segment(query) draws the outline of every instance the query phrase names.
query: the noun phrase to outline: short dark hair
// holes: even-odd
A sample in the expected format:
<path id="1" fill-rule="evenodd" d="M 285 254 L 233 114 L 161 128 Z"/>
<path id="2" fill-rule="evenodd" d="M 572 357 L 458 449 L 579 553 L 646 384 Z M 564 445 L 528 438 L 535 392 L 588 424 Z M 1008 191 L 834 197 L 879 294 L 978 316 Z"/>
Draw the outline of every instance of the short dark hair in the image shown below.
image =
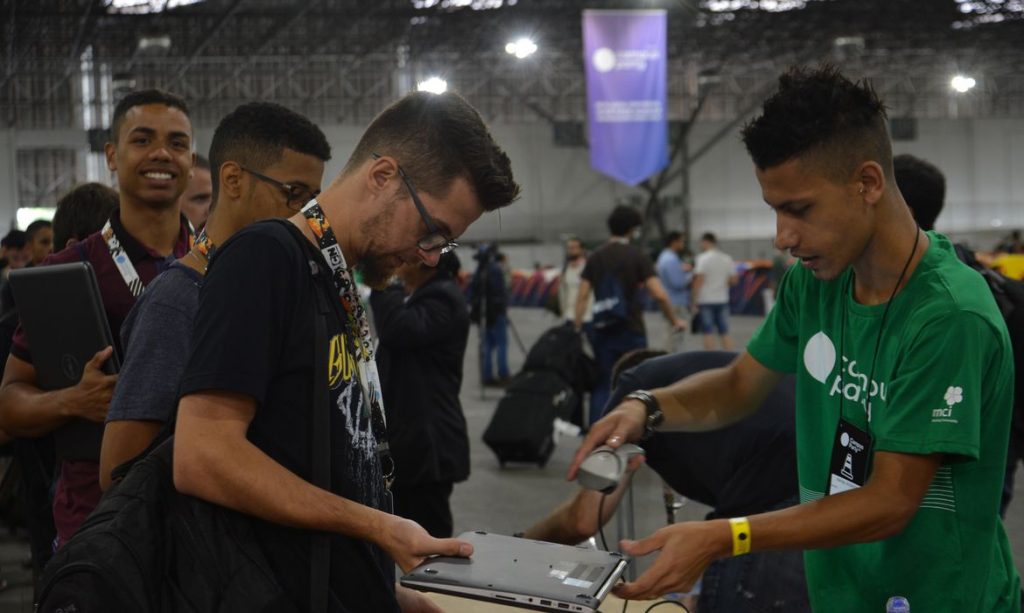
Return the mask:
<path id="1" fill-rule="evenodd" d="M 25 232 L 26 242 L 31 242 L 39 231 L 46 228 L 52 228 L 52 221 L 44 219 L 37 219 L 32 222 L 26 227 Z"/>
<path id="2" fill-rule="evenodd" d="M 119 101 L 114 110 L 110 128 L 110 141 L 117 143 L 119 132 L 125 116 L 130 109 L 139 106 L 154 104 L 162 104 L 169 107 L 179 109 L 186 117 L 190 117 L 190 111 L 184 99 L 174 94 L 158 89 L 148 89 L 130 92 Z"/>
<path id="3" fill-rule="evenodd" d="M 798 157 L 819 170 L 825 177 L 834 182 L 846 182 L 858 165 L 867 160 L 873 160 L 881 166 L 887 179 L 892 180 L 892 155 L 885 108 L 868 81 L 852 82 L 832 67 L 827 65 L 818 69 L 792 68 L 779 78 L 779 89 L 764 102 L 762 114 L 747 124 L 742 131 L 742 139 L 756 166 L 763 171 Z"/>
<path id="4" fill-rule="evenodd" d="M 896 184 L 919 226 L 926 231 L 934 228 L 935 221 L 943 209 L 946 186 L 944 174 L 935 166 L 929 162 L 908 154 L 894 156 L 893 163 Z"/>
<path id="5" fill-rule="evenodd" d="M 520 196 L 520 186 L 515 182 L 508 156 L 497 144 L 477 111 L 462 97 L 452 92 L 437 94 L 413 92 L 393 103 L 373 120 L 358 143 L 343 172 L 347 172 L 361 165 L 375 153 L 395 157 L 418 189 L 435 196 L 443 196 L 456 178 L 463 177 L 469 182 L 484 209 L 490 211 L 506 206 Z"/>
<path id="6" fill-rule="evenodd" d="M 17 229 L 11 229 L 0 241 L 0 247 L 6 248 L 21 249 L 25 247 L 26 241 L 25 232 Z"/>
<path id="7" fill-rule="evenodd" d="M 607 219 L 607 226 L 611 234 L 618 237 L 624 236 L 643 223 L 642 215 L 636 209 L 624 205 L 620 205 L 615 207 Z"/>
<path id="8" fill-rule="evenodd" d="M 54 239 L 54 247 L 56 251 L 63 249 L 69 239 L 74 238 L 80 240 L 100 230 L 120 201 L 118 194 L 114 189 L 99 183 L 86 183 L 73 188 L 58 201 L 53 219 Z"/>
<path id="9" fill-rule="evenodd" d="M 214 133 L 209 153 L 214 201 L 219 191 L 219 172 L 224 163 L 232 161 L 257 171 L 262 170 L 280 160 L 285 148 L 326 161 L 331 158 L 331 148 L 321 129 L 304 116 L 276 103 L 266 102 L 251 102 L 239 106 L 221 120 Z"/>
<path id="10" fill-rule="evenodd" d="M 703 241 L 709 242 L 713 244 L 717 244 L 717 238 L 715 234 L 710 232 L 706 232 L 702 234 L 701 239 Z"/>
<path id="11" fill-rule="evenodd" d="M 664 245 L 666 248 L 679 239 L 683 237 L 682 233 L 678 231 L 669 231 L 665 236 L 664 241 Z"/>
<path id="12" fill-rule="evenodd" d="M 650 359 L 666 355 L 667 351 L 645 348 L 630 351 L 620 357 L 613 366 L 611 374 L 612 388 L 616 387 L 622 374 L 626 371 L 631 369 Z"/>

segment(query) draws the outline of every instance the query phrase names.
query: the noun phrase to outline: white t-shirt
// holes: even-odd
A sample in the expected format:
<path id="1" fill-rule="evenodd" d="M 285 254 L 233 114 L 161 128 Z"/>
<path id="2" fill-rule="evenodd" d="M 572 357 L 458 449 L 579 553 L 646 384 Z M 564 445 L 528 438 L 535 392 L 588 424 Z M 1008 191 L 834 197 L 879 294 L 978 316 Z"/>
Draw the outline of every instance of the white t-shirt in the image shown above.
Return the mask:
<path id="1" fill-rule="evenodd" d="M 734 260 L 727 254 L 715 248 L 697 255 L 694 273 L 703 276 L 703 283 L 700 288 L 698 296 L 698 304 L 727 304 L 729 300 L 729 278 L 736 273 Z"/>

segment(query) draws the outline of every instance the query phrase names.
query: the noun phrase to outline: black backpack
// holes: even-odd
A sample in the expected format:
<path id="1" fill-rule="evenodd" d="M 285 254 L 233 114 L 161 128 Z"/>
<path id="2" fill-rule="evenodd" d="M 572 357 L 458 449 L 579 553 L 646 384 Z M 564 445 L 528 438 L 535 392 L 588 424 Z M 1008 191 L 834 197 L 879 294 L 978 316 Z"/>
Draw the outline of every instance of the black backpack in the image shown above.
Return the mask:
<path id="1" fill-rule="evenodd" d="M 1014 395 L 1011 437 L 1011 449 L 1015 449 L 1018 456 L 1024 456 L 1024 283 L 1007 277 L 980 264 L 971 252 L 958 243 L 955 247 L 958 256 L 962 261 L 980 273 L 987 283 L 1007 326 L 1010 338 L 1014 360 Z"/>
<path id="2" fill-rule="evenodd" d="M 260 547 L 249 516 L 175 491 L 173 480 L 173 415 L 146 451 L 114 470 L 115 484 L 74 535 L 46 565 L 37 613 L 129 612 L 134 613 L 235 613 L 297 613 L 296 607 L 280 587 Z M 328 382 L 327 316 L 340 308 L 329 294 L 327 279 L 312 256 L 309 262 L 316 288 L 314 384 L 315 398 L 311 428 L 313 484 L 330 490 L 330 416 Z M 330 561 L 329 535 L 319 534 L 312 537 L 310 580 L 310 612 L 327 611 Z M 309 253 L 313 250 L 295 226 L 284 222 Z"/>

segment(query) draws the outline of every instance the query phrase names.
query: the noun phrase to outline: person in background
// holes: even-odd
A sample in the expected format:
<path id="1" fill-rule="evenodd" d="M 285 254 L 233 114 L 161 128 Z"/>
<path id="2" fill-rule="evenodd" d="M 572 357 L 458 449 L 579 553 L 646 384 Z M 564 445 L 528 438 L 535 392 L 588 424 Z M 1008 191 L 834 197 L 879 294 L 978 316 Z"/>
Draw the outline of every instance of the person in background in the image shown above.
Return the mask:
<path id="1" fill-rule="evenodd" d="M 189 220 L 194 232 L 198 234 L 204 227 L 211 212 L 211 207 L 214 200 L 213 185 L 210 162 L 206 157 L 197 154 L 195 167 L 186 190 L 181 196 L 179 202 L 182 213 Z"/>
<path id="2" fill-rule="evenodd" d="M 690 289 L 693 266 L 686 262 L 682 258 L 685 246 L 685 240 L 682 233 L 678 231 L 672 231 L 666 235 L 663 249 L 656 260 L 656 268 L 659 278 L 667 293 L 677 317 L 684 319 L 689 315 L 691 304 L 691 294 Z M 674 330 L 666 340 L 666 350 L 670 352 L 682 352 L 685 334 L 684 330 Z"/>
<path id="3" fill-rule="evenodd" d="M 571 323 L 575 318 L 575 307 L 581 281 L 581 276 L 587 260 L 587 254 L 580 239 L 574 236 L 570 236 L 565 241 L 565 259 L 558 288 L 559 305 L 561 310 L 560 318 Z M 588 302 L 582 321 L 582 328 L 585 334 L 590 334 L 593 301 L 592 297 Z"/>
<path id="4" fill-rule="evenodd" d="M 117 207 L 119 199 L 117 191 L 101 183 L 85 183 L 74 188 L 58 201 L 53 218 L 53 240 L 55 250 L 59 251 L 79 242 L 99 230 Z"/>
<path id="5" fill-rule="evenodd" d="M 380 342 L 377 358 L 383 394 L 389 410 L 388 437 L 396 466 L 396 479 L 392 487 L 396 515 L 414 520 L 436 538 L 452 537 L 453 523 L 449 500 L 454 484 L 468 478 L 470 470 L 469 445 L 466 422 L 459 399 L 470 322 L 465 298 L 457 282 L 460 263 L 454 251 L 442 255 L 435 268 L 420 262 L 404 264 L 396 273 L 402 283 L 371 292 L 370 301 Z"/>
<path id="6" fill-rule="evenodd" d="M 621 205 L 614 208 L 606 220 L 611 237 L 606 243 L 590 254 L 584 268 L 575 310 L 574 326 L 581 331 L 588 303 L 593 295 L 593 317 L 594 331 L 590 339 L 597 366 L 597 382 L 591 394 L 587 427 L 598 420 L 611 393 L 611 373 L 615 362 L 629 351 L 646 347 L 648 342 L 642 313 L 647 290 L 655 300 L 673 330 L 685 330 L 687 323 L 677 316 L 649 258 L 638 248 L 630 243 L 631 238 L 642 224 L 642 215 L 633 208 Z"/>
<path id="7" fill-rule="evenodd" d="M 2 267 L 2 276 L 5 281 L 10 270 L 23 267 L 28 261 L 30 256 L 25 249 L 26 240 L 24 231 L 15 229 L 11 229 L 0 241 L 0 267 Z"/>
<path id="8" fill-rule="evenodd" d="M 25 231 L 26 239 L 26 249 L 29 254 L 29 262 L 25 265 L 30 266 L 36 266 L 42 263 L 44 259 L 52 253 L 54 248 L 54 234 L 51 220 L 39 219 L 32 222 L 27 226 Z"/>
<path id="9" fill-rule="evenodd" d="M 117 345 L 121 325 L 141 291 L 155 277 L 188 251 L 191 235 L 188 222 L 181 216 L 177 200 L 187 184 L 193 164 L 192 128 L 187 105 L 180 97 L 158 90 L 142 90 L 127 94 L 115 108 L 105 152 L 108 168 L 118 174 L 119 208 L 113 212 L 102 230 L 46 259 L 45 264 L 60 264 L 87 260 L 94 270 L 110 328 Z M 29 341 L 21 327 L 15 335 L 0 388 L 0 427 L 17 437 L 34 438 L 54 433 L 58 469 L 53 506 L 57 534 L 55 549 L 66 542 L 95 507 L 101 495 L 98 472 L 102 427 L 117 377 L 101 370 L 115 348 L 103 348 L 85 366 L 79 383 L 61 390 L 41 390 L 37 385 Z"/>
<path id="10" fill-rule="evenodd" d="M 479 325 L 481 338 L 480 349 L 481 375 L 484 386 L 504 386 L 511 380 L 508 362 L 508 313 L 509 289 L 506 283 L 505 270 L 501 264 L 503 256 L 495 245 L 483 245 L 474 257 L 479 262 L 471 280 L 468 290 L 471 320 Z"/>
<path id="11" fill-rule="evenodd" d="M 701 236 L 701 254 L 697 255 L 692 286 L 693 308 L 699 313 L 703 335 L 703 345 L 706 350 L 711 350 L 714 346 L 714 338 L 717 333 L 722 349 L 731 351 L 733 344 L 729 331 L 730 288 L 736 284 L 738 280 L 733 259 L 718 248 L 717 240 L 714 234 L 708 232 Z"/>

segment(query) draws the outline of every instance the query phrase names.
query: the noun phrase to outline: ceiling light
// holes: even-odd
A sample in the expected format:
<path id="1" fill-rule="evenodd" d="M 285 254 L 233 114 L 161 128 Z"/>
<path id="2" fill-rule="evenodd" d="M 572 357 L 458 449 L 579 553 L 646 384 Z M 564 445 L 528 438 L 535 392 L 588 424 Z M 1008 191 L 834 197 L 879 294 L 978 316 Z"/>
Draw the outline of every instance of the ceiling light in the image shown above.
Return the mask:
<path id="1" fill-rule="evenodd" d="M 138 14 L 145 14 L 158 13 L 179 7 L 198 3 L 204 0 L 103 0 L 103 4 L 107 9 L 109 13 Z"/>
<path id="2" fill-rule="evenodd" d="M 952 88 L 959 93 L 965 93 L 976 86 L 976 79 L 962 75 L 957 75 L 952 78 L 950 83 Z"/>
<path id="3" fill-rule="evenodd" d="M 523 37 L 509 43 L 504 47 L 507 53 L 514 56 L 519 59 L 523 59 L 535 53 L 538 49 L 536 43 L 531 39 L 527 37 Z"/>
<path id="4" fill-rule="evenodd" d="M 447 82 L 439 77 L 434 76 L 419 82 L 416 90 L 437 94 L 441 94 L 447 92 Z"/>

